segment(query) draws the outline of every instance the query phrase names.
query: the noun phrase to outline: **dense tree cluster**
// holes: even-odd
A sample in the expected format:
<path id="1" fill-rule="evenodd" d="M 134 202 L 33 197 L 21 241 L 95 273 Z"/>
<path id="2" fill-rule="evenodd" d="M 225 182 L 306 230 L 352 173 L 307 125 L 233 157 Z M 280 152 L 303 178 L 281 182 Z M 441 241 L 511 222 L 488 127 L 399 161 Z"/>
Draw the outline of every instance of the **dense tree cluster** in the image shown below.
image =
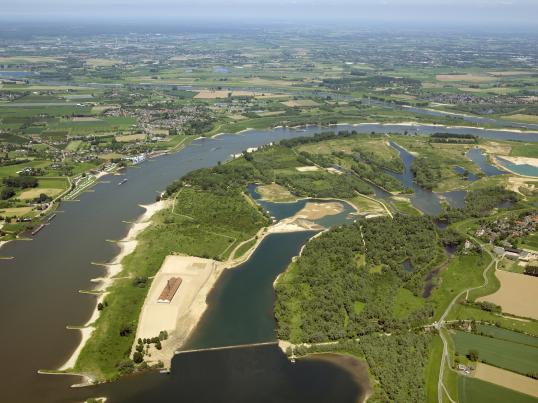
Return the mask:
<path id="1" fill-rule="evenodd" d="M 394 219 L 382 217 L 359 221 L 353 224 L 336 228 L 310 241 L 305 247 L 301 256 L 280 279 L 276 286 L 277 298 L 275 312 L 278 322 L 278 334 L 280 338 L 306 342 L 317 342 L 355 337 L 377 331 L 390 332 L 421 324 L 432 314 L 431 307 L 417 295 L 421 294 L 426 274 L 436 264 L 439 253 L 436 231 L 430 218 L 397 215 Z M 400 289 L 407 289 L 411 299 L 419 301 L 417 308 L 404 313 L 397 313 L 397 297 Z M 407 260 L 413 269 L 408 272 L 402 263 Z"/>
<path id="2" fill-rule="evenodd" d="M 368 402 L 426 402 L 426 395 L 424 373 L 429 357 L 429 344 L 431 340 L 431 336 L 425 333 L 404 332 L 400 334 L 384 335 L 367 335 L 360 337 L 360 340 L 346 340 L 333 345 L 315 346 L 308 348 L 299 347 L 294 352 L 299 355 L 308 353 L 321 352 L 342 352 L 365 358 L 372 373 L 379 382 L 379 386 L 374 386 L 374 394 L 368 398 Z"/>
<path id="3" fill-rule="evenodd" d="M 464 144 L 478 144 L 478 137 L 473 135 L 467 134 L 462 134 L 440 133 L 435 133 L 430 136 L 430 142 L 435 143 L 441 143 Z"/>
<path id="4" fill-rule="evenodd" d="M 517 194 L 500 186 L 495 186 L 495 187 L 473 190 L 468 192 L 465 199 L 465 208 L 458 208 L 446 207 L 446 211 L 442 214 L 441 219 L 448 222 L 453 222 L 467 218 L 477 218 L 489 215 L 492 209 L 506 202 L 516 202 L 518 198 Z"/>
<path id="5" fill-rule="evenodd" d="M 352 170 L 360 177 L 370 181 L 376 185 L 388 191 L 403 191 L 404 188 L 401 182 L 389 175 L 384 172 L 379 168 L 372 165 L 366 164 L 361 162 L 357 162 L 352 166 Z"/>
<path id="6" fill-rule="evenodd" d="M 413 160 L 411 167 L 413 173 L 415 177 L 415 182 L 420 186 L 426 189 L 433 189 L 436 185 L 442 179 L 441 164 L 437 161 L 431 158 L 428 158 L 419 156 Z"/>

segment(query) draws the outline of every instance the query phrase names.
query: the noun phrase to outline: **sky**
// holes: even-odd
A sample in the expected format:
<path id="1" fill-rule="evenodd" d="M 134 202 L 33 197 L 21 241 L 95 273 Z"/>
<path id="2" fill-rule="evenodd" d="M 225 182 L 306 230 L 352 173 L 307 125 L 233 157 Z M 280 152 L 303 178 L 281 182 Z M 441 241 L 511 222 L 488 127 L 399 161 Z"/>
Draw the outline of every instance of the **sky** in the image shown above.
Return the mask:
<path id="1" fill-rule="evenodd" d="M 326 20 L 388 22 L 407 24 L 426 23 L 432 24 L 503 25 L 538 25 L 538 0 L 0 0 L 0 19 L 13 21 L 18 19 L 39 20 L 61 20 L 67 17 L 74 19 L 125 20 L 169 20 L 174 19 L 268 21 L 303 21 Z"/>

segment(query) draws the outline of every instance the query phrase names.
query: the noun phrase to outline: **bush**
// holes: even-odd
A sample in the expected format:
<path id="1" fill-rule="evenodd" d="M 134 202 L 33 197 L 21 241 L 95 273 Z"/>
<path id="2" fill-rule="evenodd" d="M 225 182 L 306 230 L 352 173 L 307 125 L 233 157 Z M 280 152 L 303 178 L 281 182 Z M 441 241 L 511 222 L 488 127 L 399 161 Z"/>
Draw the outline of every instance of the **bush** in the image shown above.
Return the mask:
<path id="1" fill-rule="evenodd" d="M 128 359 L 123 359 L 125 360 L 120 361 L 118 365 L 118 372 L 121 374 L 129 374 L 133 372 L 134 370 L 134 365 L 132 361 Z"/>
<path id="2" fill-rule="evenodd" d="M 141 352 L 137 351 L 133 354 L 133 359 L 134 363 L 140 364 L 139 363 L 143 362 L 143 354 Z"/>

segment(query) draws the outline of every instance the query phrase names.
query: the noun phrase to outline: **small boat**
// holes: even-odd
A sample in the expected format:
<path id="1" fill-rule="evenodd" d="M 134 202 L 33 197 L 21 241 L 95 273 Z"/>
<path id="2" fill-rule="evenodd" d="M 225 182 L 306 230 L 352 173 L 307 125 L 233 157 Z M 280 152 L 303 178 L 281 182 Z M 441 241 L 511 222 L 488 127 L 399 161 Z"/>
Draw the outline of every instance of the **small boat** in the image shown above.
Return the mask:
<path id="1" fill-rule="evenodd" d="M 118 183 L 118 187 L 119 186 L 123 184 L 129 180 L 126 178 L 124 179 Z"/>
<path id="2" fill-rule="evenodd" d="M 48 219 L 47 221 L 49 222 L 53 220 L 56 216 L 56 214 L 52 214 Z"/>

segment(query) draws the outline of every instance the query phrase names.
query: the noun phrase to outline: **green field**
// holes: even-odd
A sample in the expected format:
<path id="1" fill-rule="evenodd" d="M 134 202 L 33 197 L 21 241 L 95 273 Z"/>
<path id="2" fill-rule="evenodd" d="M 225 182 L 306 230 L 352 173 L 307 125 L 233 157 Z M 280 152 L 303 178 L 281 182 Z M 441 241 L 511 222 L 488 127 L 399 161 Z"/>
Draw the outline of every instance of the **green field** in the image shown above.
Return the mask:
<path id="1" fill-rule="evenodd" d="M 459 403 L 528 403 L 536 403 L 536 399 L 534 397 L 484 381 L 470 377 L 460 375 L 458 385 L 458 397 Z"/>
<path id="2" fill-rule="evenodd" d="M 456 331 L 452 336 L 455 343 L 456 352 L 461 355 L 465 355 L 471 350 L 477 350 L 479 353 L 479 361 L 525 375 L 531 373 L 538 373 L 538 348 L 527 345 L 474 334 L 460 331 Z"/>
<path id="3" fill-rule="evenodd" d="M 522 247 L 534 250 L 534 251 L 538 251 L 538 233 L 534 233 L 523 238 L 521 244 Z"/>
<path id="4" fill-rule="evenodd" d="M 456 256 L 441 273 L 439 281 L 442 286 L 434 289 L 430 298 L 435 303 L 435 317 L 438 318 L 444 311 L 452 299 L 463 289 L 474 286 L 477 286 L 483 283 L 482 273 L 485 267 L 490 263 L 491 259 L 488 255 L 464 255 L 462 256 Z"/>
<path id="5" fill-rule="evenodd" d="M 477 326 L 477 332 L 481 334 L 496 338 L 521 344 L 525 344 L 534 347 L 538 347 L 538 337 L 534 337 L 526 334 L 512 331 L 504 329 L 499 327 L 479 324 Z"/>
<path id="6" fill-rule="evenodd" d="M 534 143 L 526 143 L 524 144 L 513 144 L 511 148 L 510 155 L 512 156 L 523 157 L 538 158 L 538 144 Z"/>

